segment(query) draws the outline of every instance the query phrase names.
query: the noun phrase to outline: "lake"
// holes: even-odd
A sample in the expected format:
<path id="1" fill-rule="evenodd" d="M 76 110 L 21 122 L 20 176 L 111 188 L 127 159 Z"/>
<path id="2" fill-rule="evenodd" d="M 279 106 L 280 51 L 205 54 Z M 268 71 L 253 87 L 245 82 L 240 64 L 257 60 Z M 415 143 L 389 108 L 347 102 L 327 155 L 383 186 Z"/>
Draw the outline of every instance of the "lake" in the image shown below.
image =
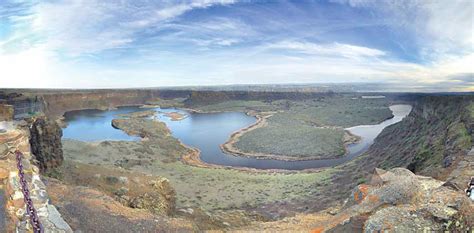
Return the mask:
<path id="1" fill-rule="evenodd" d="M 365 152 L 380 132 L 387 126 L 401 121 L 411 110 L 411 105 L 393 105 L 389 107 L 395 116 L 376 125 L 366 125 L 347 128 L 353 133 L 363 138 L 359 143 L 348 146 L 349 154 L 341 158 L 333 159 L 298 161 L 286 161 L 267 159 L 257 159 L 230 155 L 221 151 L 220 145 L 226 142 L 231 134 L 240 129 L 255 123 L 256 119 L 243 113 L 237 112 L 209 113 L 194 113 L 179 109 L 172 108 L 168 109 L 154 108 L 158 112 L 156 118 L 166 123 L 173 135 L 185 144 L 197 148 L 201 151 L 201 158 L 205 163 L 239 167 L 245 167 L 261 169 L 278 169 L 297 170 L 335 166 L 348 161 Z M 104 111 L 98 110 L 86 110 L 72 111 L 65 114 L 65 120 L 68 125 L 63 131 L 63 138 L 92 142 L 93 141 L 116 140 L 139 140 L 138 137 L 130 136 L 122 131 L 111 127 L 111 121 L 119 114 L 148 110 L 135 107 L 121 107 L 117 109 Z M 163 114 L 167 112 L 178 112 L 189 116 L 181 121 L 173 121 Z"/>

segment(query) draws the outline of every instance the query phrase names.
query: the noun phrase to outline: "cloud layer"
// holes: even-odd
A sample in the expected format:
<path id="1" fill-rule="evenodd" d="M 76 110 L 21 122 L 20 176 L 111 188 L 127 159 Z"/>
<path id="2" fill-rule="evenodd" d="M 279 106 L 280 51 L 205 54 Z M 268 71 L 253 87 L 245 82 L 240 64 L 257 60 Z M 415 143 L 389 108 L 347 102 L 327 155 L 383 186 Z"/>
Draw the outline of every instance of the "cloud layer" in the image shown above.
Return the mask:
<path id="1" fill-rule="evenodd" d="M 99 88 L 238 84 L 287 83 L 350 82 L 379 82 L 423 88 L 427 90 L 462 91 L 474 91 L 473 80 L 474 51 L 473 46 L 474 3 L 468 0 L 448 1 L 411 1 L 339 0 L 308 2 L 250 2 L 206 0 L 170 1 L 101 1 L 97 0 L 31 1 L 10 0 L 0 3 L 0 65 L 2 72 L 0 79 L 0 87 Z"/>

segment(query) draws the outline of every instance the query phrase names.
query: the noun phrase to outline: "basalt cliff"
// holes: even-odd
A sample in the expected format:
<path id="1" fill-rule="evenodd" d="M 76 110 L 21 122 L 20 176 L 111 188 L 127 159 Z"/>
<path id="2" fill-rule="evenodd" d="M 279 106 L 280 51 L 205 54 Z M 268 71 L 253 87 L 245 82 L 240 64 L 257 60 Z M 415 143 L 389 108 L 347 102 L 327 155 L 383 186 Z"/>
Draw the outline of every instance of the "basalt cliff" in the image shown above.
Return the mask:
<path id="1" fill-rule="evenodd" d="M 180 231 L 187 232 L 208 230 L 288 232 L 299 231 L 303 232 L 392 231 L 396 232 L 439 231 L 472 231 L 474 206 L 464 193 L 467 183 L 474 174 L 474 98 L 470 96 L 426 96 L 413 101 L 413 110 L 404 120 L 384 129 L 366 153 L 347 163 L 333 168 L 332 176 L 328 178 L 326 191 L 312 199 L 280 204 L 291 210 L 294 205 L 305 206 L 306 210 L 295 215 L 277 220 L 256 217 L 238 226 L 230 226 L 216 220 L 216 216 L 196 209 L 175 210 L 175 190 L 165 177 L 159 177 L 148 183 L 149 176 L 110 168 L 102 168 L 99 175 L 95 164 L 81 165 L 80 169 L 91 172 L 66 184 L 54 178 L 54 169 L 63 163 L 61 139 L 61 129 L 54 120 L 60 117 L 67 111 L 83 109 L 104 109 L 127 105 L 141 105 L 158 98 L 183 98 L 186 106 L 215 102 L 223 99 L 256 98 L 267 98 L 268 94 L 257 94 L 247 97 L 237 92 L 230 93 L 182 91 L 132 90 L 105 91 L 71 91 L 67 93 L 42 93 L 38 95 L 27 94 L 10 98 L 7 102 L 21 111 L 41 113 L 5 132 L 0 132 L 0 191 L 5 190 L 5 195 L 0 195 L 6 201 L 3 209 L 8 210 L 9 231 L 24 230 L 27 225 L 13 152 L 19 149 L 25 156 L 23 160 L 30 174 L 27 179 L 32 185 L 43 220 L 49 229 L 66 232 L 78 229 L 89 231 L 118 231 L 126 229 L 132 231 Z M 271 94 L 275 98 L 306 98 L 307 94 L 296 94 Z M 221 214 L 232 216 L 235 221 L 244 221 L 242 215 L 229 211 Z M 67 180 L 80 174 L 68 174 Z M 50 173 L 48 178 L 44 177 L 44 173 Z M 73 163 L 69 166 L 80 166 Z"/>

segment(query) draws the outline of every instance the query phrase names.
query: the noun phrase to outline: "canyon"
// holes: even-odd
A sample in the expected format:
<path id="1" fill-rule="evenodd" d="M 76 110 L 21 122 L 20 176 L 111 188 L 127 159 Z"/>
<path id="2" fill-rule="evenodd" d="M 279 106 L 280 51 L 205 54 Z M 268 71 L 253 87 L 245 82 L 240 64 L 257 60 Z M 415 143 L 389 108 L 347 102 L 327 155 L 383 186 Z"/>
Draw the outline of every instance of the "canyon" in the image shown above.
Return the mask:
<path id="1" fill-rule="evenodd" d="M 5 175 L 1 177 L 7 191 L 4 198 L 14 197 L 8 184 L 17 170 L 10 152 L 17 149 L 23 152 L 40 179 L 45 181 L 44 189 L 51 201 L 50 209 L 60 207 L 51 216 L 63 216 L 55 219 L 65 232 L 72 230 L 113 232 L 118 230 L 131 231 L 208 231 L 301 231 L 328 232 L 394 230 L 422 229 L 460 231 L 472 229 L 473 203 L 465 195 L 463 189 L 474 171 L 472 144 L 474 140 L 474 99 L 472 95 L 460 95 L 384 94 L 385 100 L 361 99 L 363 93 L 281 92 L 266 92 L 130 89 L 131 90 L 5 91 L 3 103 L 14 107 L 14 117 L 24 119 L 0 134 L 1 144 L 7 145 L 0 160 Z M 404 119 L 383 129 L 365 153 L 340 165 L 308 171 L 241 169 L 216 165 L 207 166 L 197 159 L 198 163 L 187 163 L 182 159 L 196 154 L 196 151 L 175 138 L 165 123 L 149 118 L 150 114 L 124 115 L 110 123 L 127 133 L 142 138 L 137 141 L 111 141 L 87 142 L 63 139 L 61 127 L 68 127 L 63 114 L 75 110 L 94 109 L 105 110 L 125 106 L 147 106 L 157 105 L 192 110 L 198 112 L 253 112 L 258 115 L 273 110 L 288 112 L 311 108 L 319 109 L 337 106 L 331 118 L 324 120 L 325 115 L 317 115 L 319 120 L 308 122 L 318 127 L 321 123 L 348 126 L 381 121 L 388 116 L 382 114 L 370 119 L 346 106 L 345 101 L 357 97 L 360 105 L 383 110 L 390 104 L 409 104 L 414 107 Z M 17 212 L 22 206 L 7 203 L 5 208 L 12 213 Z M 25 226 L 20 217 L 14 225 L 10 228 Z M 349 122 L 342 115 L 352 113 L 354 118 Z M 1 111 L 4 118 L 12 116 L 11 111 Z M 297 115 L 305 125 L 309 118 Z M 409 219 L 409 224 L 400 226 Z M 22 143 L 11 143 L 18 139 Z M 92 219 L 87 216 L 98 216 Z"/>

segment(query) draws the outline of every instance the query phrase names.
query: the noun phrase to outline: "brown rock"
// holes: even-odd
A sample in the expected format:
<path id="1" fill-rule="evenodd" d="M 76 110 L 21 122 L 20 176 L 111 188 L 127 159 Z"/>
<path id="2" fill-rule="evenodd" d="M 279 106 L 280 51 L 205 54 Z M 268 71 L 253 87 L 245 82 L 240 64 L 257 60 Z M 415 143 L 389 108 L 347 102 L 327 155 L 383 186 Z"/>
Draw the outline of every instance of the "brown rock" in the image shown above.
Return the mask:
<path id="1" fill-rule="evenodd" d="M 63 155 L 61 139 L 62 135 L 62 131 L 58 124 L 54 121 L 49 120 L 44 117 L 34 119 L 30 129 L 30 137 L 31 152 L 35 155 L 36 159 L 39 163 L 38 165 L 41 171 L 43 172 L 61 165 L 63 161 Z"/>
<path id="2" fill-rule="evenodd" d="M 377 168 L 375 168 L 370 183 L 370 185 L 380 186 L 381 185 L 384 183 L 383 176 L 386 172 L 385 170 Z"/>
<path id="3" fill-rule="evenodd" d="M 146 209 L 150 211 L 155 214 L 160 214 L 171 215 L 175 212 L 176 204 L 176 194 L 175 190 L 171 186 L 168 179 L 164 178 L 162 178 L 153 181 L 149 184 L 152 185 L 154 190 L 149 193 L 145 193 L 137 197 L 131 198 L 129 206 L 133 208 Z"/>
<path id="4" fill-rule="evenodd" d="M 0 168 L 0 180 L 1 180 L 5 179 L 9 177 L 9 172 L 8 170 L 4 168 Z"/>

